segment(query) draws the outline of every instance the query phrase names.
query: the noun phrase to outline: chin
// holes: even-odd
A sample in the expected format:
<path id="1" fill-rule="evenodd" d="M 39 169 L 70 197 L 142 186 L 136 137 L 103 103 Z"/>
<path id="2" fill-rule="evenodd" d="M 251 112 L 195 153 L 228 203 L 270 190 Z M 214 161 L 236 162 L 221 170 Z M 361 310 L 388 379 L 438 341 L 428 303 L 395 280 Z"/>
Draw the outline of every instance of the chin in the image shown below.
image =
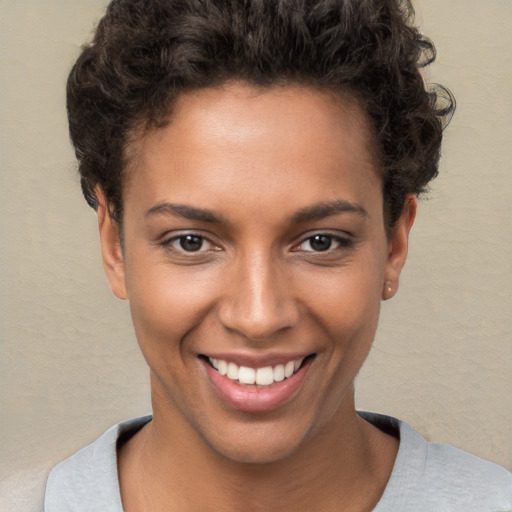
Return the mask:
<path id="1" fill-rule="evenodd" d="M 292 446 L 290 443 L 284 446 L 279 442 L 271 442 L 263 439 L 261 443 L 257 442 L 246 443 L 242 445 L 238 444 L 232 444 L 228 446 L 210 446 L 220 456 L 235 463 L 250 465 L 262 465 L 275 464 L 288 458 L 296 451 L 297 446 Z"/>
<path id="2" fill-rule="evenodd" d="M 235 463 L 260 465 L 277 463 L 290 457 L 306 442 L 307 428 L 297 429 L 293 432 L 290 428 L 270 423 L 263 424 L 250 424 L 240 425 L 232 429 L 227 428 L 201 436 L 210 449 L 222 457 Z"/>

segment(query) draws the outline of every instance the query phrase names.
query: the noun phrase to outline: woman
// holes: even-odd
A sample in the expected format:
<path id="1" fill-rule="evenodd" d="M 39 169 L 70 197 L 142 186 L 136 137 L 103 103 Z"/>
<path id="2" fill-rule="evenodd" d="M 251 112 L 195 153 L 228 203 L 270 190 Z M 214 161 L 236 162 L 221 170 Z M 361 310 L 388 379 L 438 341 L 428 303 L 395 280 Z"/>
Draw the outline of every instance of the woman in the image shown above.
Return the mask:
<path id="1" fill-rule="evenodd" d="M 416 210 L 416 199 L 437 172 L 443 122 L 453 109 L 445 89 L 426 90 L 418 69 L 434 60 L 434 47 L 411 26 L 412 10 L 408 3 L 395 1 L 233 2 L 122 0 L 111 2 L 92 43 L 84 49 L 67 82 L 70 131 L 79 162 L 85 199 L 97 210 L 104 268 L 115 296 L 129 301 L 137 339 L 151 371 L 153 415 L 117 425 L 94 443 L 54 469 L 48 481 L 44 510 L 267 510 L 375 511 L 396 510 L 512 510 L 512 486 L 509 472 L 448 446 L 429 444 L 405 424 L 393 418 L 355 412 L 354 380 L 374 340 L 381 302 L 396 294 Z"/>

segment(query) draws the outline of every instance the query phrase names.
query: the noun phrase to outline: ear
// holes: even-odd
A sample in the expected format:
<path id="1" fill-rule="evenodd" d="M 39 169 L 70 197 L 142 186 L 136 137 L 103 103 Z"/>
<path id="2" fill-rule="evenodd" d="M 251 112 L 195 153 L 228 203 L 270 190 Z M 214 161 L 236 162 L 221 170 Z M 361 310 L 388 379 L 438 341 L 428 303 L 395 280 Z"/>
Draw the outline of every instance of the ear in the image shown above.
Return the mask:
<path id="1" fill-rule="evenodd" d="M 121 244 L 118 226 L 112 219 L 109 212 L 104 194 L 101 190 L 96 189 L 98 223 L 102 257 L 104 269 L 112 291 L 115 296 L 121 299 L 127 299 L 127 295 L 125 281 L 125 270 L 124 257 Z"/>
<path id="2" fill-rule="evenodd" d="M 406 203 L 400 216 L 392 230 L 388 246 L 388 252 L 382 294 L 382 299 L 385 300 L 392 298 L 397 292 L 399 283 L 399 278 L 407 257 L 409 237 L 410 231 L 415 219 L 417 207 L 417 202 L 416 197 L 411 195 L 407 198 Z"/>

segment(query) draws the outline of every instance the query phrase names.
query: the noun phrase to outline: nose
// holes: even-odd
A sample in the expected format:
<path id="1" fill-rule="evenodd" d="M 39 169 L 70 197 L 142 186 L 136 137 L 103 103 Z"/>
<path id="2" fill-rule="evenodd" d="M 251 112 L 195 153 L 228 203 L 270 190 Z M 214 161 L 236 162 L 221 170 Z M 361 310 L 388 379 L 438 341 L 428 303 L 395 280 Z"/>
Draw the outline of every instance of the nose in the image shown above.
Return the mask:
<path id="1" fill-rule="evenodd" d="M 226 289 L 219 310 L 220 321 L 228 330 L 236 332 L 247 339 L 257 341 L 269 340 L 274 335 L 282 331 L 292 328 L 299 320 L 299 312 L 298 305 L 291 292 L 290 284 L 284 268 L 285 263 L 278 261 L 270 255 L 254 254 L 250 257 L 240 258 L 231 269 L 230 276 L 226 281 Z"/>

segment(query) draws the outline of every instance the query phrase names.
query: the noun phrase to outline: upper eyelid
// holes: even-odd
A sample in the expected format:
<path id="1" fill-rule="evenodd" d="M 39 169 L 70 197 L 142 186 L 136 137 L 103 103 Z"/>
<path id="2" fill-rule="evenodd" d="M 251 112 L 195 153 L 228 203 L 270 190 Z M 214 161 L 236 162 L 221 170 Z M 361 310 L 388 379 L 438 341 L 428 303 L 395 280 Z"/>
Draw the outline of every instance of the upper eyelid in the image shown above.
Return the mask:
<path id="1" fill-rule="evenodd" d="M 212 235 L 206 234 L 200 230 L 188 230 L 173 230 L 165 233 L 159 237 L 159 240 L 163 242 L 174 240 L 184 237 L 189 236 L 194 236 L 199 237 L 208 241 L 211 243 L 215 243 L 212 239 Z"/>
<path id="2" fill-rule="evenodd" d="M 323 236 L 328 237 L 335 241 L 339 243 L 350 242 L 350 237 L 346 236 L 335 235 L 326 233 L 320 233 L 304 238 L 300 243 L 299 241 L 299 245 L 310 240 L 311 240 L 317 236 Z"/>
<path id="3" fill-rule="evenodd" d="M 315 230 L 310 232 L 304 233 L 297 237 L 293 243 L 295 245 L 302 243 L 316 236 L 328 236 L 334 239 L 339 240 L 349 241 L 354 239 L 354 236 L 350 233 L 346 231 L 334 230 Z"/>
<path id="4" fill-rule="evenodd" d="M 219 245 L 203 234 L 193 231 L 184 231 L 177 234 L 172 234 L 168 233 L 162 236 L 157 242 L 157 244 L 164 247 L 168 246 L 182 238 L 189 236 L 194 236 L 202 239 L 208 244 L 213 247 L 219 247 Z M 200 250 L 195 253 L 200 253 L 205 252 L 204 250 Z M 187 251 L 182 250 L 186 253 Z"/>

